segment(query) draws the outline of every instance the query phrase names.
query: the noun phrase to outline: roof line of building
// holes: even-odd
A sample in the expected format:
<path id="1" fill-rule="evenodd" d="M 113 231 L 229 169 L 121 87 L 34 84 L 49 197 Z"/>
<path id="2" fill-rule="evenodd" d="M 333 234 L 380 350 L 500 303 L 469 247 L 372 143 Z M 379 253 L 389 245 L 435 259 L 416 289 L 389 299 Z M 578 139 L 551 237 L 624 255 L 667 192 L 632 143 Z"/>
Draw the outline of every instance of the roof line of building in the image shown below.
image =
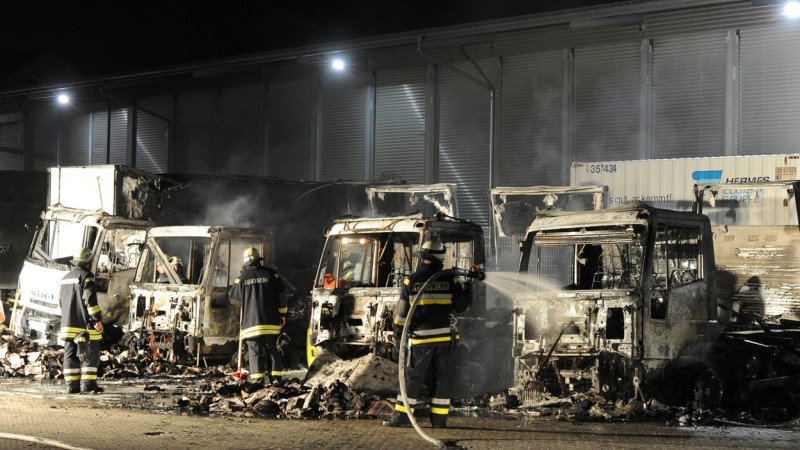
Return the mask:
<path id="1" fill-rule="evenodd" d="M 154 69 L 104 77 L 97 77 L 73 82 L 0 91 L 0 97 L 30 95 L 67 89 L 102 85 L 108 82 L 119 81 L 128 81 L 174 75 L 190 72 L 256 64 L 265 64 L 345 53 L 406 45 L 417 45 L 420 38 L 425 37 L 427 42 L 444 40 L 467 36 L 473 36 L 512 31 L 579 22 L 585 26 L 593 20 L 636 14 L 644 14 L 731 3 L 749 2 L 749 0 L 634 0 L 597 6 L 529 15 L 512 18 L 497 19 L 481 22 L 405 32 L 376 37 L 358 39 L 328 44 L 289 48 L 284 50 L 253 54 L 205 61 L 177 66 Z"/>

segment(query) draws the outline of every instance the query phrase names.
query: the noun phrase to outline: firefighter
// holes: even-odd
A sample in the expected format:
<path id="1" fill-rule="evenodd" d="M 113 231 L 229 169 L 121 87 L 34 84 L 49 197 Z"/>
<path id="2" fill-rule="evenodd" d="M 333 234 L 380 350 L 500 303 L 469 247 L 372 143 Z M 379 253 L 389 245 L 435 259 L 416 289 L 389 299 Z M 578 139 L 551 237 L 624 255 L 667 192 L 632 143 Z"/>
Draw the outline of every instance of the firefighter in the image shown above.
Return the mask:
<path id="1" fill-rule="evenodd" d="M 182 283 L 188 283 L 189 280 L 186 276 L 184 267 L 181 259 L 177 256 L 173 256 L 169 258 L 169 263 L 174 272 L 178 275 L 178 277 Z"/>
<path id="2" fill-rule="evenodd" d="M 81 246 L 76 252 L 71 262 L 73 269 L 62 278 L 60 294 L 61 314 L 61 337 L 64 341 L 63 373 L 68 386 L 68 392 L 73 395 L 80 392 L 91 393 L 100 393 L 104 391 L 97 383 L 97 375 L 100 358 L 100 343 L 102 339 L 103 325 L 101 311 L 98 305 L 93 274 L 89 270 L 92 254 L 90 249 Z"/>
<path id="3" fill-rule="evenodd" d="M 406 372 L 406 390 L 409 406 L 413 414 L 416 398 L 420 394 L 427 377 L 430 381 L 430 421 L 432 426 L 438 428 L 446 427 L 450 404 L 450 394 L 453 383 L 451 369 L 454 362 L 454 352 L 458 337 L 452 312 L 465 312 L 471 302 L 471 295 L 454 276 L 444 275 L 433 281 L 420 296 L 408 331 L 410 346 L 409 362 Z M 419 262 L 417 270 L 406 281 L 394 314 L 393 328 L 397 350 L 410 306 L 410 301 L 415 298 L 427 280 L 443 269 L 443 261 L 446 250 L 439 241 L 433 240 L 424 243 L 417 255 Z M 410 422 L 399 394 L 393 415 L 384 425 L 392 427 L 408 427 Z"/>
<path id="4" fill-rule="evenodd" d="M 230 293 L 231 303 L 240 305 L 243 310 L 240 338 L 246 341 L 249 361 L 249 381 L 258 384 L 265 384 L 265 371 L 271 383 L 280 382 L 282 378 L 282 361 L 278 346 L 278 340 L 286 320 L 287 308 L 286 287 L 283 280 L 275 270 L 262 265 L 263 259 L 256 248 L 250 247 L 243 252 L 244 264 L 239 277 L 235 280 Z"/>

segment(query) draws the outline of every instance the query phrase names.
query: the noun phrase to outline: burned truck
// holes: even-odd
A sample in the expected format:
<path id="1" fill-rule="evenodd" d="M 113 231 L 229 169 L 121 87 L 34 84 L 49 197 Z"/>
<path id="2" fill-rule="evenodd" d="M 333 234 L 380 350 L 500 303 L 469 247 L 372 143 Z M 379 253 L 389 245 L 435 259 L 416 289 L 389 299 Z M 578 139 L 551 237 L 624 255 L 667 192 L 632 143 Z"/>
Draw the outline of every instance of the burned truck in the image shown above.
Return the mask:
<path id="1" fill-rule="evenodd" d="M 589 212 L 546 211 L 538 213 L 522 243 L 518 283 L 514 298 L 514 351 L 516 385 L 514 389 L 524 404 L 536 404 L 542 393 L 559 396 L 593 392 L 612 399 L 656 398 L 667 403 L 705 408 L 729 404 L 741 404 L 769 393 L 789 399 L 796 392 L 800 371 L 800 331 L 794 310 L 774 324 L 731 329 L 724 306 L 733 311 L 724 286 L 731 283 L 731 275 L 717 267 L 716 256 L 729 241 L 703 214 L 659 209 L 637 201 L 624 206 Z M 736 241 L 733 246 L 756 246 L 758 239 L 752 234 L 744 243 Z M 783 249 L 797 255 L 797 235 L 792 247 Z M 796 285 L 796 274 L 787 278 L 788 286 Z M 798 405 L 790 404 L 787 409 L 796 414 Z M 761 227 L 760 233 L 771 234 L 767 227 Z"/>
<path id="2" fill-rule="evenodd" d="M 266 230 L 209 226 L 171 226 L 150 228 L 146 241 L 141 247 L 141 257 L 130 287 L 130 308 L 127 333 L 123 338 L 124 344 L 135 350 L 147 350 L 157 359 L 161 358 L 182 363 L 192 362 L 198 365 L 221 360 L 228 362 L 236 354 L 240 327 L 240 307 L 229 303 L 228 290 L 241 271 L 243 251 L 254 246 L 264 256 L 266 265 L 274 265 L 274 247 L 272 234 Z"/>
<path id="3" fill-rule="evenodd" d="M 16 298 L 11 320 L 11 327 L 16 334 L 41 344 L 57 344 L 60 325 L 59 291 L 61 278 L 70 270 L 69 261 L 79 246 L 87 247 L 94 251 L 90 269 L 95 273 L 99 304 L 104 314 L 104 322 L 122 326 L 127 319 L 128 288 L 138 256 L 138 244 L 143 243 L 146 230 L 154 224 L 147 219 L 160 205 L 163 178 L 119 164 L 81 167 L 49 167 L 48 207 L 42 214 L 19 276 Z M 109 327 L 109 333 L 117 328 Z"/>

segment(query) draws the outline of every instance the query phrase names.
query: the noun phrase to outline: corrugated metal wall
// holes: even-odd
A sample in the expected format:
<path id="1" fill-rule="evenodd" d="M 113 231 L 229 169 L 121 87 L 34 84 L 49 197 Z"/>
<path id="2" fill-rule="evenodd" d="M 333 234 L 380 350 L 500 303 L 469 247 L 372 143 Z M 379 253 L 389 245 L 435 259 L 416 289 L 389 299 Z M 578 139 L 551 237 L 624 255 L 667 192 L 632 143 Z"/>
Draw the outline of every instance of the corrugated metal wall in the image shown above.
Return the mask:
<path id="1" fill-rule="evenodd" d="M 128 138 L 129 118 L 129 108 L 125 106 L 111 103 L 110 122 L 110 126 L 109 145 L 107 163 L 112 164 L 127 164 L 129 151 L 128 150 L 130 143 Z"/>
<path id="2" fill-rule="evenodd" d="M 564 158 L 562 132 L 563 123 L 561 111 L 563 107 L 565 79 L 562 64 L 564 52 L 554 51 L 539 54 L 508 57 L 502 59 L 502 100 L 501 119 L 502 123 L 500 163 L 500 180 L 495 184 L 503 186 L 557 185 L 565 183 L 559 168 Z"/>
<path id="3" fill-rule="evenodd" d="M 21 122 L 11 122 L 9 123 L 0 123 L 0 147 L 7 150 L 0 149 L 0 170 L 23 170 L 23 155 L 12 152 L 15 151 L 21 151 L 22 143 L 22 126 Z"/>
<path id="4" fill-rule="evenodd" d="M 164 96 L 148 97 L 137 99 L 136 103 L 141 108 L 134 108 L 136 136 L 134 160 L 137 168 L 155 173 L 165 173 L 169 171 L 169 148 L 171 125 L 166 119 L 171 119 L 174 109 L 172 96 Z"/>
<path id="5" fill-rule="evenodd" d="M 795 23 L 768 28 L 745 28 L 740 31 L 740 100 L 741 104 L 740 127 L 740 142 L 741 154 L 777 154 L 797 152 L 800 140 L 800 31 Z"/>
<path id="6" fill-rule="evenodd" d="M 220 166 L 218 174 L 237 174 L 259 176 L 265 175 L 266 171 L 265 136 L 265 123 L 264 106 L 266 85 L 260 84 L 223 88 L 220 101 Z"/>
<path id="7" fill-rule="evenodd" d="M 289 179 L 304 180 L 313 179 L 316 175 L 315 155 L 316 143 L 313 139 L 317 125 L 316 117 L 317 83 L 306 80 L 298 81 L 276 82 L 269 85 L 267 105 L 267 123 L 268 131 L 267 140 L 268 152 L 267 175 Z"/>
<path id="8" fill-rule="evenodd" d="M 108 110 L 109 106 L 107 102 L 92 104 L 91 125 L 91 152 L 88 164 L 102 164 L 107 163 L 108 155 L 108 145 L 109 115 Z"/>
<path id="9" fill-rule="evenodd" d="M 34 165 L 33 169 L 37 171 L 45 171 L 50 167 L 56 164 L 57 134 L 58 136 L 58 110 L 51 108 L 42 108 L 38 109 L 33 109 L 26 112 L 26 129 L 25 133 L 26 151 L 34 151 Z"/>
<path id="10" fill-rule="evenodd" d="M 575 49 L 574 76 L 574 160 L 579 161 L 589 161 L 623 159 L 639 159 L 640 95 L 640 73 L 639 42 Z"/>
<path id="11" fill-rule="evenodd" d="M 71 104 L 66 106 L 59 111 L 58 146 L 58 165 L 85 165 L 89 164 L 91 143 L 91 106 L 76 104 Z"/>
<path id="12" fill-rule="evenodd" d="M 367 97 L 367 80 L 364 75 L 352 73 L 343 73 L 321 79 L 319 100 L 320 116 L 320 156 L 319 179 L 323 181 L 344 180 L 360 180 L 365 178 L 367 153 L 366 130 L 367 107 L 370 103 Z"/>
<path id="13" fill-rule="evenodd" d="M 204 90 L 196 92 L 178 94 L 176 100 L 175 127 L 175 148 L 172 171 L 179 173 L 214 174 L 218 166 L 217 155 L 217 141 L 218 131 L 217 116 L 218 90 Z"/>
<path id="14" fill-rule="evenodd" d="M 438 182 L 457 184 L 459 216 L 471 219 L 485 227 L 489 224 L 488 194 L 490 173 L 488 169 L 491 165 L 489 154 L 490 124 L 490 92 L 485 88 L 444 67 L 437 67 L 436 87 L 438 130 Z M 478 79 L 483 79 L 481 74 L 472 63 L 460 63 L 454 66 Z M 494 61 L 479 61 L 480 68 L 485 73 L 492 73 Z"/>
<path id="15" fill-rule="evenodd" d="M 725 118 L 726 82 L 725 73 L 726 51 L 725 32 L 715 31 L 710 33 L 658 38 L 653 44 L 653 157 L 660 158 L 715 156 L 720 154 L 725 145 Z"/>
<path id="16" fill-rule="evenodd" d="M 392 174 L 410 183 L 425 183 L 425 147 L 427 102 L 427 67 L 416 67 L 408 69 L 378 71 L 376 75 L 375 124 L 375 178 L 387 178 Z"/>

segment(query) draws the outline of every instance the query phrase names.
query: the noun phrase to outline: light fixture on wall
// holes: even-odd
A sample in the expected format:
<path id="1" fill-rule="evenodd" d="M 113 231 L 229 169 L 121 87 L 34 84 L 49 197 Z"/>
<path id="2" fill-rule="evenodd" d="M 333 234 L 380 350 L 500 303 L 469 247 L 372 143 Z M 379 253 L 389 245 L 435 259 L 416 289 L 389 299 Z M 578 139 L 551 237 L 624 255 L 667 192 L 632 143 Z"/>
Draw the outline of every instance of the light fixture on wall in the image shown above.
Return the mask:
<path id="1" fill-rule="evenodd" d="M 784 5 L 783 11 L 783 15 L 791 19 L 796 19 L 800 18 L 800 2 L 792 0 L 788 2 Z"/>
<path id="2" fill-rule="evenodd" d="M 332 69 L 338 72 L 340 72 L 344 70 L 346 66 L 346 64 L 344 60 L 338 57 L 337 57 L 333 59 L 332 58 L 331 65 Z"/>
<path id="3" fill-rule="evenodd" d="M 58 93 L 56 97 L 58 103 L 64 105 L 69 104 L 71 99 L 69 95 L 65 93 Z"/>

